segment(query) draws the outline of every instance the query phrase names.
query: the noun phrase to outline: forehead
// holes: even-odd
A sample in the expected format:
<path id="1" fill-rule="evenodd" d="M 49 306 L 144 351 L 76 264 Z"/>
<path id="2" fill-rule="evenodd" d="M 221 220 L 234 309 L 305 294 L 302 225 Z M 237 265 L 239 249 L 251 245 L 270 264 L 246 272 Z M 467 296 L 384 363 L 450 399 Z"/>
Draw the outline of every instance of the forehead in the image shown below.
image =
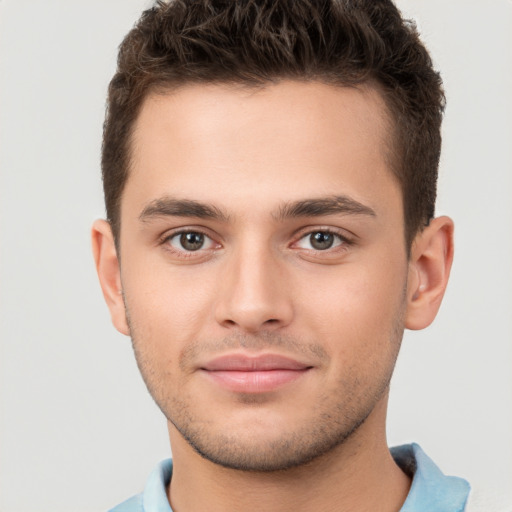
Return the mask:
<path id="1" fill-rule="evenodd" d="M 259 196 L 267 202 L 300 199 L 305 195 L 316 196 L 335 193 L 349 194 L 358 200 L 385 194 L 383 183 L 396 186 L 388 161 L 389 118 L 382 96 L 372 87 L 339 87 L 316 82 L 286 81 L 260 88 L 226 85 L 188 85 L 175 90 L 147 96 L 133 131 L 131 169 L 125 192 L 140 201 L 168 194 L 212 202 L 212 195 L 220 202 L 235 195 L 249 199 Z"/>

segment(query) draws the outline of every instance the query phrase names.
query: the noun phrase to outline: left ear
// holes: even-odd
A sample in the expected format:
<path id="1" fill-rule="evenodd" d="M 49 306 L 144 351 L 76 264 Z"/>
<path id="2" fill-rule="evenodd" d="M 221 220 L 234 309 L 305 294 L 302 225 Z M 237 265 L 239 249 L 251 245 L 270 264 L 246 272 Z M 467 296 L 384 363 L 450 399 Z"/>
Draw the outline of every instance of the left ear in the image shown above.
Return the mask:
<path id="1" fill-rule="evenodd" d="M 409 266 L 407 293 L 407 309 L 405 319 L 405 327 L 414 330 L 423 329 L 432 323 L 439 309 L 447 284 L 452 263 L 454 250 L 453 243 L 453 221 L 448 217 L 443 216 L 435 219 L 422 231 L 418 233 L 412 245 Z"/>

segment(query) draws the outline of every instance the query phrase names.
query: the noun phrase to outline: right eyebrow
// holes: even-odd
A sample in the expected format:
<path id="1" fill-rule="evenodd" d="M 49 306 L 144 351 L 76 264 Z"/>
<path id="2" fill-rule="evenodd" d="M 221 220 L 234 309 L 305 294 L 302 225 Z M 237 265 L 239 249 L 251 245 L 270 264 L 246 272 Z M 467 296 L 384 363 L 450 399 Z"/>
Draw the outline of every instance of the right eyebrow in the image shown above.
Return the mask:
<path id="1" fill-rule="evenodd" d="M 166 196 L 152 201 L 146 205 L 139 216 L 139 220 L 145 222 L 157 217 L 173 216 L 182 217 L 192 217 L 204 219 L 212 219 L 226 222 L 229 219 L 227 215 L 214 205 L 193 200 L 188 200 L 178 199 Z"/>

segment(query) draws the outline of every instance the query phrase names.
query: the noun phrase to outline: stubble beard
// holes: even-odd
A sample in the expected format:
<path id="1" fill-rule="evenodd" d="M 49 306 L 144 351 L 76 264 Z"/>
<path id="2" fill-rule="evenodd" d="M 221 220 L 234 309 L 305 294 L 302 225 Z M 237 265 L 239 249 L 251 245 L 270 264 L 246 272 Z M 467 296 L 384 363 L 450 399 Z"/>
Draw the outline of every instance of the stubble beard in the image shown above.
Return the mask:
<path id="1" fill-rule="evenodd" d="M 320 396 L 311 413 L 305 415 L 304 420 L 279 433 L 272 432 L 267 438 L 252 437 L 249 425 L 246 433 L 230 432 L 229 425 L 219 428 L 210 428 L 210 422 L 198 421 L 193 396 L 188 396 L 186 391 L 174 390 L 169 394 L 170 375 L 165 372 L 159 375 L 128 315 L 133 348 L 138 366 L 147 387 L 155 402 L 167 419 L 198 454 L 207 460 L 226 468 L 252 472 L 271 472 L 284 471 L 307 465 L 331 452 L 345 443 L 358 431 L 381 400 L 385 400 L 403 335 L 403 310 L 397 314 L 388 341 L 394 349 L 389 355 L 389 359 L 383 371 L 371 386 L 366 386 L 357 379 L 346 375 L 341 376 L 334 388 Z M 191 356 L 202 347 L 237 348 L 243 347 L 253 349 L 276 346 L 291 348 L 297 351 L 326 355 L 322 346 L 314 343 L 306 345 L 290 338 L 271 333 L 255 336 L 232 336 L 214 344 L 196 344 L 181 357 L 181 367 L 185 358 Z M 246 406 L 258 406 L 259 396 L 241 394 L 238 400 Z"/>

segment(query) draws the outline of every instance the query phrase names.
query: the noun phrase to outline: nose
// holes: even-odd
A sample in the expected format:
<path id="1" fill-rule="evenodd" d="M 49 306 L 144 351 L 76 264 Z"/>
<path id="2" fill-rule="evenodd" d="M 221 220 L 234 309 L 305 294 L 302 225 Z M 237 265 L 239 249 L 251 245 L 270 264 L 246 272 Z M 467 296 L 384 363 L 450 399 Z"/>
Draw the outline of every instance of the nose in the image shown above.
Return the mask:
<path id="1" fill-rule="evenodd" d="M 249 246 L 233 253 L 226 263 L 219 287 L 215 312 L 216 320 L 222 327 L 253 333 L 261 331 L 273 331 L 286 326 L 292 321 L 293 313 L 292 294 L 283 262 L 268 249 Z"/>

